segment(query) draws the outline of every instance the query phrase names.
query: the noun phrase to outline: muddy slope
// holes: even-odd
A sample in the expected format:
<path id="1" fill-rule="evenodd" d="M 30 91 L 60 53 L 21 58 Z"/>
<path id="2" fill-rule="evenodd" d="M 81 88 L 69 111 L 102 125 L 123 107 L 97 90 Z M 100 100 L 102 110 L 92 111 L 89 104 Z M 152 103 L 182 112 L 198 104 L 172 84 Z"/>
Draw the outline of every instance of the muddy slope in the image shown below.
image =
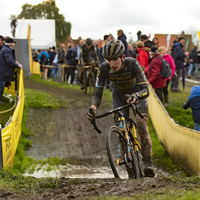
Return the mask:
<path id="1" fill-rule="evenodd" d="M 97 159 L 103 164 L 107 158 L 105 148 L 105 134 L 107 127 L 113 123 L 112 115 L 98 120 L 97 122 L 99 127 L 102 131 L 102 134 L 98 134 L 91 126 L 86 116 L 89 107 L 91 102 L 91 97 L 89 94 L 83 95 L 80 91 L 76 92 L 64 89 L 59 89 L 50 87 L 46 85 L 42 85 L 36 82 L 26 79 L 25 82 L 25 88 L 37 89 L 60 97 L 64 100 L 70 99 L 70 103 L 69 108 L 56 109 L 29 109 L 28 114 L 27 126 L 33 135 L 29 138 L 33 141 L 32 146 L 29 150 L 26 151 L 26 154 L 36 159 L 42 159 L 50 157 L 68 158 L 75 159 L 80 161 L 85 159 L 94 163 L 97 163 Z M 101 111 L 110 109 L 111 108 L 102 106 Z"/>

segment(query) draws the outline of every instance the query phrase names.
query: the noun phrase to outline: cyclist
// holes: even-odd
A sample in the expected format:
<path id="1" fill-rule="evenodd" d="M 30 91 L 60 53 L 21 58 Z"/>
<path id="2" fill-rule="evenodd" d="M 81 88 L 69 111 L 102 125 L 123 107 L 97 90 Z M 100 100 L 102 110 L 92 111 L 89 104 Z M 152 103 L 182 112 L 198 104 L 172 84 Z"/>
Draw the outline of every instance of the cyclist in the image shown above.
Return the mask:
<path id="1" fill-rule="evenodd" d="M 17 22 L 17 18 L 15 17 L 13 17 L 10 24 L 11 28 L 11 32 L 13 35 L 14 38 L 15 36 L 15 30 L 18 23 Z"/>
<path id="2" fill-rule="evenodd" d="M 81 64 L 82 66 L 91 65 L 92 67 L 96 67 L 96 64 L 98 64 L 97 51 L 95 47 L 92 43 L 92 39 L 91 38 L 87 38 L 85 41 L 85 45 L 84 43 L 81 47 L 81 51 L 80 56 Z M 81 69 L 80 72 L 80 79 L 81 89 L 84 89 L 85 86 L 83 86 L 83 71 L 85 70 Z"/>
<path id="3" fill-rule="evenodd" d="M 87 116 L 89 120 L 95 118 L 97 108 L 98 108 L 101 102 L 105 81 L 106 78 L 112 81 L 114 85 L 112 93 L 113 99 L 112 103 L 114 108 L 118 107 L 130 102 L 133 103 L 138 103 L 138 108 L 141 113 L 145 116 L 143 119 L 136 115 L 136 121 L 139 134 L 141 138 L 141 144 L 144 156 L 143 154 L 145 166 L 144 172 L 146 177 L 154 177 L 155 173 L 152 167 L 152 145 L 151 138 L 149 133 L 147 124 L 148 118 L 148 106 L 146 98 L 149 96 L 149 92 L 146 78 L 138 61 L 134 58 L 129 57 L 125 58 L 124 52 L 125 48 L 123 44 L 120 40 L 112 40 L 105 45 L 103 49 L 103 56 L 106 61 L 100 65 L 97 73 L 95 93 L 92 99 L 92 103 L 91 107 L 94 111 L 94 116 L 88 112 Z M 129 118 L 129 108 L 122 111 L 126 120 Z M 133 96 L 126 101 L 125 94 L 129 94 Z M 117 123 L 117 118 L 116 114 L 114 117 L 115 123 Z"/>

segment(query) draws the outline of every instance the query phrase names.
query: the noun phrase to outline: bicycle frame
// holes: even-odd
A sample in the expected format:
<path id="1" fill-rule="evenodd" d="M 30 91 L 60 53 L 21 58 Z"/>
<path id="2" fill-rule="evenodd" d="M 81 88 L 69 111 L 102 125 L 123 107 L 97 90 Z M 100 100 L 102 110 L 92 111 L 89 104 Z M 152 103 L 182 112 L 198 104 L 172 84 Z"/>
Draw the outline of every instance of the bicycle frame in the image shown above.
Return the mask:
<path id="1" fill-rule="evenodd" d="M 124 118 L 122 113 L 120 112 L 117 113 L 121 116 L 118 119 L 119 127 L 120 129 L 123 133 L 127 143 L 127 151 L 128 155 L 127 155 L 129 159 L 131 159 L 130 148 L 130 138 L 128 132 L 126 128 L 125 118 Z M 120 140 L 118 143 L 118 151 L 117 158 L 118 156 L 117 163 L 119 166 L 120 164 Z M 125 160 L 125 161 L 130 168 L 130 163 Z"/>

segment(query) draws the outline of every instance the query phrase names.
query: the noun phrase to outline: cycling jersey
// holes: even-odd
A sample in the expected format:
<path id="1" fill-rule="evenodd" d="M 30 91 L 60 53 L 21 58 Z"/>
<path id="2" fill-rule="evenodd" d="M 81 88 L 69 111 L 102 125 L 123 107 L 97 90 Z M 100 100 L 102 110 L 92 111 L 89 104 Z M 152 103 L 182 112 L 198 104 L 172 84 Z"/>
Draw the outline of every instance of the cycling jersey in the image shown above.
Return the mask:
<path id="1" fill-rule="evenodd" d="M 138 108 L 141 113 L 146 116 L 148 116 L 148 106 L 146 98 L 149 96 L 149 92 L 146 78 L 140 65 L 138 61 L 134 58 L 129 57 L 124 60 L 123 66 L 119 71 L 115 72 L 114 73 L 107 62 L 105 62 L 101 64 L 97 73 L 96 84 L 95 93 L 92 99 L 92 105 L 94 105 L 97 107 L 100 105 L 104 86 L 106 78 L 112 81 L 114 86 L 112 94 L 113 98 L 113 108 L 117 107 L 122 106 L 127 103 L 126 101 L 125 94 L 130 94 L 137 93 L 138 99 L 139 99 Z M 126 109 L 122 111 L 124 114 L 125 119 L 128 119 L 129 115 L 129 109 Z M 115 120 L 117 123 L 117 117 L 115 114 Z"/>
<path id="2" fill-rule="evenodd" d="M 91 48 L 87 48 L 87 47 L 85 44 L 81 46 L 81 60 L 86 63 L 90 63 L 90 62 L 92 59 L 95 60 L 97 59 L 92 58 L 93 52 L 95 52 L 95 48 L 94 45 L 91 45 Z"/>
<path id="3" fill-rule="evenodd" d="M 113 82 L 114 86 L 114 90 L 117 92 L 121 92 L 126 93 L 128 94 L 137 92 L 138 98 L 139 99 L 143 99 L 148 97 L 149 96 L 149 92 L 147 84 L 147 81 L 145 76 L 138 61 L 134 58 L 130 57 L 126 58 L 123 64 L 123 66 L 119 71 L 115 72 L 114 73 L 107 62 L 102 63 L 99 67 L 97 74 L 96 83 L 96 87 L 94 96 L 92 100 L 92 104 L 97 106 L 97 108 L 100 104 L 102 96 L 105 80 L 108 79 Z"/>

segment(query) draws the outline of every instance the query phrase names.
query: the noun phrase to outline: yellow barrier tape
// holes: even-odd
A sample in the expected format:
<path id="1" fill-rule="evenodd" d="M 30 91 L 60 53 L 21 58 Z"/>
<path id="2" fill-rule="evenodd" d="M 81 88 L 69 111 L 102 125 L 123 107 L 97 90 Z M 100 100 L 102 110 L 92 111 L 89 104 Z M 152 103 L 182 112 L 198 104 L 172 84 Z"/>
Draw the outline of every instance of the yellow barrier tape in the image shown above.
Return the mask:
<path id="1" fill-rule="evenodd" d="M 18 144 L 19 138 L 21 134 L 21 124 L 23 111 L 24 101 L 24 93 L 23 76 L 23 72 L 21 68 L 20 72 L 19 83 L 19 99 L 17 105 L 13 114 L 13 116 L 9 125 L 2 129 L 2 148 L 3 160 L 3 164 L 4 168 L 6 166 L 8 167 L 13 165 L 14 155 L 15 155 Z"/>

